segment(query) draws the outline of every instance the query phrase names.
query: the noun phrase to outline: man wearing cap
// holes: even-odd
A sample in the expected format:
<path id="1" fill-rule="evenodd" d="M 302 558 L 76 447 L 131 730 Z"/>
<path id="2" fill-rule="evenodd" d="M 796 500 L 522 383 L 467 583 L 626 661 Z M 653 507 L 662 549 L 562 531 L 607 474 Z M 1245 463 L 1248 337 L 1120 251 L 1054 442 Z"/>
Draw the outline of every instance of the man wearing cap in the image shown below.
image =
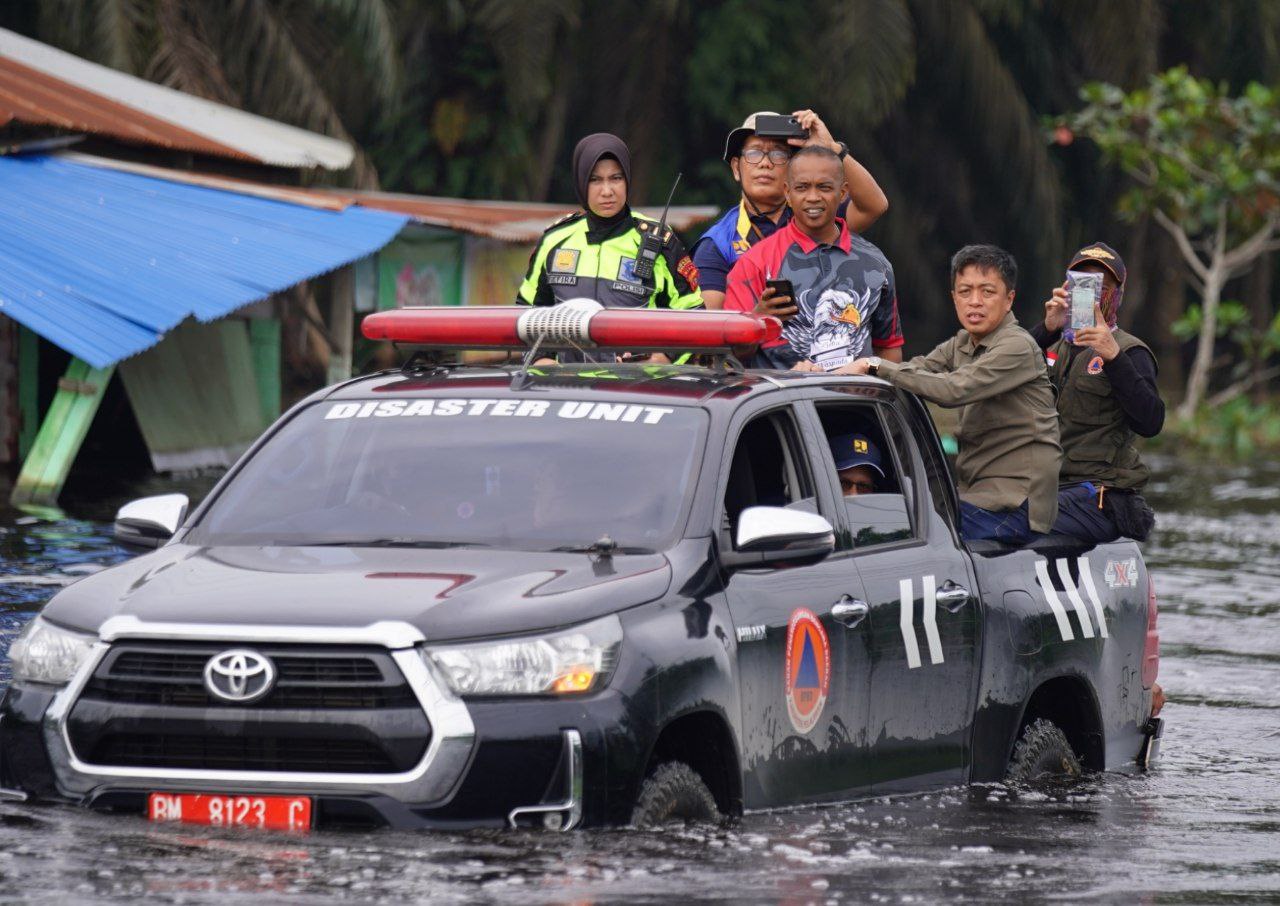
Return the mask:
<path id="1" fill-rule="evenodd" d="M 1155 520 L 1140 492 L 1149 479 L 1149 470 L 1142 461 L 1135 444 L 1135 436 L 1154 437 L 1162 428 L 1166 409 L 1156 386 L 1157 364 L 1153 353 L 1143 341 L 1117 327 L 1117 313 L 1122 302 L 1127 271 L 1120 255 L 1104 242 L 1094 242 L 1077 251 L 1067 269 L 1102 274 L 1104 287 L 1094 326 L 1071 331 L 1066 286 L 1055 288 L 1045 306 L 1045 320 L 1030 331 L 1045 352 L 1050 378 L 1056 390 L 1063 458 L 1059 481 L 1059 514 L 1052 531 L 1097 543 L 1108 542 L 1122 536 L 1145 540 Z"/>
<path id="2" fill-rule="evenodd" d="M 900 364 L 867 357 L 840 368 L 837 373 L 874 375 L 943 407 L 960 407 L 956 476 L 960 500 L 961 534 L 966 541 L 993 540 L 1017 546 L 1051 530 L 1057 514 L 1057 477 L 1061 463 L 1057 414 L 1045 364 L 1034 339 L 1019 326 L 1012 312 L 1017 272 L 1016 260 L 1006 251 L 991 245 L 970 245 L 959 250 L 951 260 L 952 298 L 961 329 L 929 353 Z"/>
<path id="3" fill-rule="evenodd" d="M 742 126 L 728 133 L 723 156 L 741 190 L 740 201 L 709 228 L 693 249 L 693 262 L 698 269 L 701 292 L 707 308 L 721 309 L 725 297 L 728 274 L 734 264 L 749 248 L 786 225 L 791 216 L 783 184 L 788 163 L 797 147 L 812 145 L 829 148 L 840 158 L 849 193 L 840 213 L 851 231 L 859 234 L 872 225 L 888 208 L 888 200 L 870 173 L 850 154 L 845 143 L 835 141 L 827 127 L 814 111 L 805 109 L 793 113 L 800 126 L 808 130 L 808 137 L 786 139 L 762 137 L 756 134 L 757 117 L 777 115 L 764 110 L 747 116 Z M 778 298 L 773 305 L 787 309 L 791 300 Z"/>
<path id="4" fill-rule="evenodd" d="M 845 185 L 844 169 L 838 155 L 819 145 L 807 145 L 797 150 L 786 170 L 787 197 L 793 213 L 784 226 L 748 250 L 733 266 L 728 279 L 724 310 L 777 315 L 784 319 L 782 336 L 755 348 L 736 350 L 747 357 L 750 367 L 830 372 L 872 351 L 890 361 L 900 361 L 903 342 L 892 266 L 876 246 L 850 230 L 837 213 Z M 795 300 L 782 296 L 790 310 L 784 312 L 772 307 L 779 299 L 778 288 L 767 285 L 773 279 L 789 281 Z"/>
<path id="5" fill-rule="evenodd" d="M 853 433 L 828 438 L 843 495 L 847 497 L 876 492 L 880 483 L 885 477 L 878 448 L 866 435 Z"/>

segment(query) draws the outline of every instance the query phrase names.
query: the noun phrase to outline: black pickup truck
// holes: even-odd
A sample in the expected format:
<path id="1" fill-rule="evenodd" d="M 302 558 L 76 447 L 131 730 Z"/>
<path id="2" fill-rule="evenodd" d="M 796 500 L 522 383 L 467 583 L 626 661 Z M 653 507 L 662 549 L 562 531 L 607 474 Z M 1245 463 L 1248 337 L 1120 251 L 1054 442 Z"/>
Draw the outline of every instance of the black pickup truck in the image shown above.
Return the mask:
<path id="1" fill-rule="evenodd" d="M 411 827 L 534 826 L 556 829 L 732 816 L 748 810 L 1035 776 L 1045 770 L 1139 770 L 1155 757 L 1161 727 L 1151 708 L 1158 653 L 1155 595 L 1137 545 L 1126 541 L 1083 550 L 1053 537 L 1027 549 L 967 546 L 957 538 L 957 498 L 935 429 L 921 401 L 879 380 L 666 365 L 452 366 L 425 364 L 354 380 L 314 394 L 281 418 L 190 514 L 182 494 L 141 500 L 122 509 L 116 528 L 122 539 L 159 548 L 60 590 L 11 649 L 13 681 L 0 707 L 0 782 L 8 792 L 173 820 L 295 829 L 352 822 Z M 826 438 L 856 430 L 883 450 L 886 478 L 876 493 L 843 497 Z"/>

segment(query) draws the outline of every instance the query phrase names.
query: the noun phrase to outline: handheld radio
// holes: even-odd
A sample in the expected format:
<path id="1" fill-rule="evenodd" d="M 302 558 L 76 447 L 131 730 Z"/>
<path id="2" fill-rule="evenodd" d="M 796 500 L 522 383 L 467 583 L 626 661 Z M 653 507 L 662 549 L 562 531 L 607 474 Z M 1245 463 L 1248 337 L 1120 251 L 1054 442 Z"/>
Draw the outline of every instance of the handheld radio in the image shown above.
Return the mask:
<path id="1" fill-rule="evenodd" d="M 656 261 L 661 252 L 665 236 L 668 232 L 666 224 L 669 210 L 676 189 L 683 173 L 678 173 L 665 205 L 660 222 L 656 227 L 645 232 L 637 256 L 634 268 L 634 272 L 639 279 L 648 281 L 652 278 Z"/>

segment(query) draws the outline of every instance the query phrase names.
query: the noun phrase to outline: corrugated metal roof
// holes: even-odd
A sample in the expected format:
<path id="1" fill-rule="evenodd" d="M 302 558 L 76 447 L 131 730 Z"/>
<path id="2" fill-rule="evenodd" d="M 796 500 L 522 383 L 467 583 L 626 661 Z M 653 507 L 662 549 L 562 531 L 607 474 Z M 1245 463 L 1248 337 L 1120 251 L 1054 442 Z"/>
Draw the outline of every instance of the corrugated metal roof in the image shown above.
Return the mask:
<path id="1" fill-rule="evenodd" d="M 58 151 L 51 154 L 58 159 L 116 171 L 136 174 L 179 183 L 206 187 L 331 211 L 343 211 L 354 203 L 351 197 L 325 191 L 261 182 L 233 177 L 173 169 L 70 151 Z"/>
<path id="2" fill-rule="evenodd" d="M 43 157 L 0 157 L 0 311 L 97 368 L 118 361 L 156 344 L 166 332 L 189 316 L 208 322 L 295 284 L 371 254 L 393 239 L 408 218 L 354 207 L 336 212 Z"/>
<path id="3" fill-rule="evenodd" d="M 111 136 L 122 140 L 283 166 L 346 169 L 354 159 L 354 149 L 350 144 L 177 91 L 89 61 L 9 31 L 0 28 L 0 125 L 12 119 Z"/>
<path id="4" fill-rule="evenodd" d="M 555 220 L 579 209 L 576 205 L 565 204 L 474 200 L 334 188 L 304 188 L 274 185 L 241 179 L 175 170 L 72 152 L 60 152 L 61 159 L 188 184 L 206 186 L 331 210 L 341 210 L 353 205 L 407 215 L 421 223 L 515 243 L 535 242 Z M 667 220 L 674 229 L 682 231 L 716 217 L 718 209 L 712 206 L 672 206 Z M 661 208 L 639 208 L 640 212 L 655 219 L 661 217 Z"/>
<path id="5" fill-rule="evenodd" d="M 542 203 L 469 200 L 370 191 L 338 190 L 324 190 L 348 198 L 360 206 L 410 215 L 419 222 L 512 242 L 534 242 L 555 220 L 579 209 L 578 205 Z M 668 223 L 677 230 L 683 230 L 714 217 L 719 212 L 715 206 L 673 206 L 668 215 Z M 657 219 L 661 216 L 661 208 L 637 208 L 641 214 Z"/>

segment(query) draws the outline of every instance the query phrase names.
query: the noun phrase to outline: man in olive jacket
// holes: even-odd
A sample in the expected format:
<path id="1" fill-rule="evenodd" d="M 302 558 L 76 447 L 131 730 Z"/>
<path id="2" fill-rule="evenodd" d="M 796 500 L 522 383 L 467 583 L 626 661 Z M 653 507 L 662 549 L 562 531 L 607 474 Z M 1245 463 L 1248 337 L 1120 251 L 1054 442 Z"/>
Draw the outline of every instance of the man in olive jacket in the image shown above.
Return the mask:
<path id="1" fill-rule="evenodd" d="M 987 244 L 963 247 L 951 260 L 952 297 L 962 329 L 928 354 L 900 364 L 866 357 L 842 367 L 837 373 L 876 375 L 943 407 L 961 407 L 958 434 L 957 482 L 961 501 L 961 535 L 967 540 L 992 540 L 1021 545 L 1053 527 L 1058 507 L 1057 480 L 1061 459 L 1057 414 L 1043 356 L 1035 340 L 1019 326 L 1011 310 L 1015 293 L 1016 263 L 1008 252 Z"/>
<path id="2" fill-rule="evenodd" d="M 1095 326 L 1072 331 L 1068 324 L 1066 284 L 1054 290 L 1045 307 L 1045 320 L 1030 331 L 1045 352 L 1051 380 L 1057 392 L 1063 460 L 1059 481 L 1059 515 L 1052 531 L 1096 543 L 1108 542 L 1122 536 L 1145 540 L 1154 524 L 1154 515 L 1140 494 L 1150 475 L 1136 448 L 1136 436 L 1153 437 L 1161 431 L 1166 411 L 1156 385 L 1157 362 L 1150 348 L 1141 340 L 1117 327 L 1116 319 L 1123 295 L 1127 270 L 1120 255 L 1108 245 L 1097 241 L 1079 249 L 1067 269 L 1102 274 L 1104 283 L 1101 301 L 1095 310 Z"/>

